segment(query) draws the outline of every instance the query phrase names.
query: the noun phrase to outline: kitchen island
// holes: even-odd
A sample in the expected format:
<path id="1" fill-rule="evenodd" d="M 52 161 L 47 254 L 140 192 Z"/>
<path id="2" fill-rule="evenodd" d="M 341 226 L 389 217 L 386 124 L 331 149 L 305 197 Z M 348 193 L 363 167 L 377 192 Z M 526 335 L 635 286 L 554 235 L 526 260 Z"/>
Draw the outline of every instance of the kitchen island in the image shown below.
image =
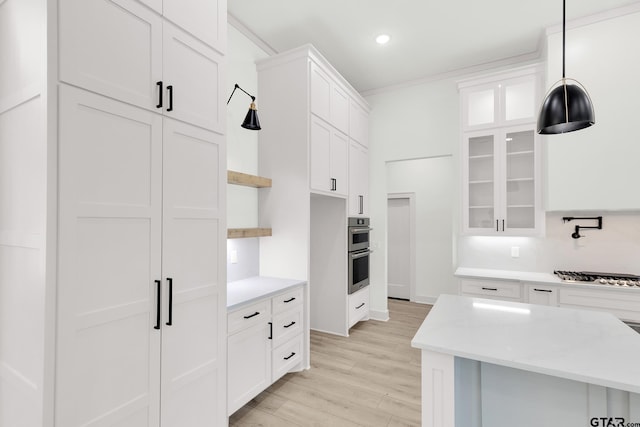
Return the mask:
<path id="1" fill-rule="evenodd" d="M 575 426 L 626 425 L 640 422 L 640 335 L 609 313 L 519 303 L 450 295 L 441 295 L 413 339 L 412 346 L 422 350 L 422 426 L 454 427 L 548 426 L 552 425 Z"/>

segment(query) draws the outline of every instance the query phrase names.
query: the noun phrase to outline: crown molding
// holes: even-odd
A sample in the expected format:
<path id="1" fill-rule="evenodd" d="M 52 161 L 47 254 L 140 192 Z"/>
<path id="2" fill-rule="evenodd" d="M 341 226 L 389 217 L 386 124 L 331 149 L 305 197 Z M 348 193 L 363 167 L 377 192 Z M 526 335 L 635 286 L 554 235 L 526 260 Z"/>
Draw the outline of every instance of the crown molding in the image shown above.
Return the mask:
<path id="1" fill-rule="evenodd" d="M 264 51 L 269 55 L 275 55 L 280 53 L 265 41 L 258 36 L 248 27 L 245 24 L 230 13 L 227 13 L 227 24 L 233 27 Z"/>

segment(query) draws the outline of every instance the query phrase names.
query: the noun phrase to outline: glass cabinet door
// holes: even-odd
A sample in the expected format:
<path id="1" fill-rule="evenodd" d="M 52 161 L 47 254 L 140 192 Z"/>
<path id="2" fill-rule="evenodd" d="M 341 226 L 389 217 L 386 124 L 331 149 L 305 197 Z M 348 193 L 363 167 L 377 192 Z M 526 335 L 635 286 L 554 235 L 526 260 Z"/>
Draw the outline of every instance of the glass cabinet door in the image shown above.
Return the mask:
<path id="1" fill-rule="evenodd" d="M 535 148 L 534 143 L 535 137 L 534 130 L 523 130 L 525 131 L 507 132 L 505 138 L 506 170 L 506 227 L 512 229 L 534 229 L 536 225 L 536 193 L 535 170 Z"/>
<path id="2" fill-rule="evenodd" d="M 468 223 L 467 225 L 469 229 L 491 229 L 494 227 L 495 215 L 495 202 L 496 198 L 495 189 L 495 138 L 493 134 L 478 136 L 468 138 Z"/>

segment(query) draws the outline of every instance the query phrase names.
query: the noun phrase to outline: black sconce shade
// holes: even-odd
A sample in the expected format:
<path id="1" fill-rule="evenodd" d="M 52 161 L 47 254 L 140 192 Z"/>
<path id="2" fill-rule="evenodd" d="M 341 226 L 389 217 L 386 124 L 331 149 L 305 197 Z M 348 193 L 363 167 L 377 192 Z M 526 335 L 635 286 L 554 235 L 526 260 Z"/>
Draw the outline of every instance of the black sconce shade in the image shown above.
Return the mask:
<path id="1" fill-rule="evenodd" d="M 252 99 L 248 113 L 246 115 L 241 127 L 251 130 L 260 130 L 261 128 L 257 113 L 255 102 L 255 96 L 251 95 L 243 89 L 236 83 L 232 92 L 227 102 L 227 104 L 229 103 L 236 90 L 239 89 L 246 94 Z"/>

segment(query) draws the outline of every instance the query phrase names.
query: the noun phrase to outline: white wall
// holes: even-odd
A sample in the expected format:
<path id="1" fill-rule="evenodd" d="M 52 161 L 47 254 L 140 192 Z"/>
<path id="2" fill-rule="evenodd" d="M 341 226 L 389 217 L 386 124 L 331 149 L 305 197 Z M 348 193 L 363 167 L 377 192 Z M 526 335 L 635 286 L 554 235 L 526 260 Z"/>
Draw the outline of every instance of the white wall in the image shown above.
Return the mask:
<path id="1" fill-rule="evenodd" d="M 238 89 L 227 106 L 227 159 L 228 169 L 258 176 L 258 131 L 245 130 L 241 126 L 252 99 Z M 256 97 L 256 105 L 260 119 L 260 98 L 257 86 L 257 74 L 255 62 L 269 55 L 248 39 L 230 24 L 228 30 L 228 52 L 227 99 L 236 83 L 249 93 Z M 258 189 L 234 185 L 227 185 L 227 222 L 229 228 L 258 227 Z M 258 256 L 259 238 L 233 239 L 228 241 L 227 266 L 228 280 L 232 281 L 256 275 L 258 271 Z M 230 258 L 231 250 L 236 250 L 238 261 L 231 265 Z"/>
<path id="2" fill-rule="evenodd" d="M 387 193 L 414 193 L 415 213 L 415 227 L 413 231 L 415 240 L 415 291 L 413 300 L 418 302 L 433 303 L 441 293 L 457 294 L 457 282 L 453 276 L 453 242 L 455 241 L 452 210 L 454 204 L 457 184 L 452 156 L 439 157 L 391 162 L 387 163 Z M 391 259 L 389 259 L 388 271 L 391 271 Z"/>
<path id="3" fill-rule="evenodd" d="M 387 164 L 391 161 L 447 156 L 452 156 L 451 170 L 444 172 L 450 176 L 456 171 L 459 146 L 459 118 L 457 86 L 455 80 L 450 78 L 370 95 L 366 97 L 371 106 L 369 151 L 370 163 L 370 211 L 371 223 L 374 228 L 372 235 L 373 250 L 371 268 L 371 311 L 387 313 L 387 255 L 386 250 L 387 192 L 398 188 L 390 188 L 387 182 Z M 447 248 L 452 247 L 452 239 L 450 229 L 447 236 L 433 239 L 429 242 Z M 456 204 L 449 204 L 448 208 L 452 219 L 452 224 L 457 224 Z M 458 200 L 458 185 L 453 185 L 450 189 L 450 200 Z M 448 265 L 454 265 L 450 249 L 446 249 L 449 259 Z M 426 296 L 432 291 L 421 287 L 420 291 Z M 402 191 L 417 191 L 406 187 Z M 418 214 L 415 222 L 420 222 L 421 218 Z M 418 241 L 417 246 L 425 243 Z"/>

